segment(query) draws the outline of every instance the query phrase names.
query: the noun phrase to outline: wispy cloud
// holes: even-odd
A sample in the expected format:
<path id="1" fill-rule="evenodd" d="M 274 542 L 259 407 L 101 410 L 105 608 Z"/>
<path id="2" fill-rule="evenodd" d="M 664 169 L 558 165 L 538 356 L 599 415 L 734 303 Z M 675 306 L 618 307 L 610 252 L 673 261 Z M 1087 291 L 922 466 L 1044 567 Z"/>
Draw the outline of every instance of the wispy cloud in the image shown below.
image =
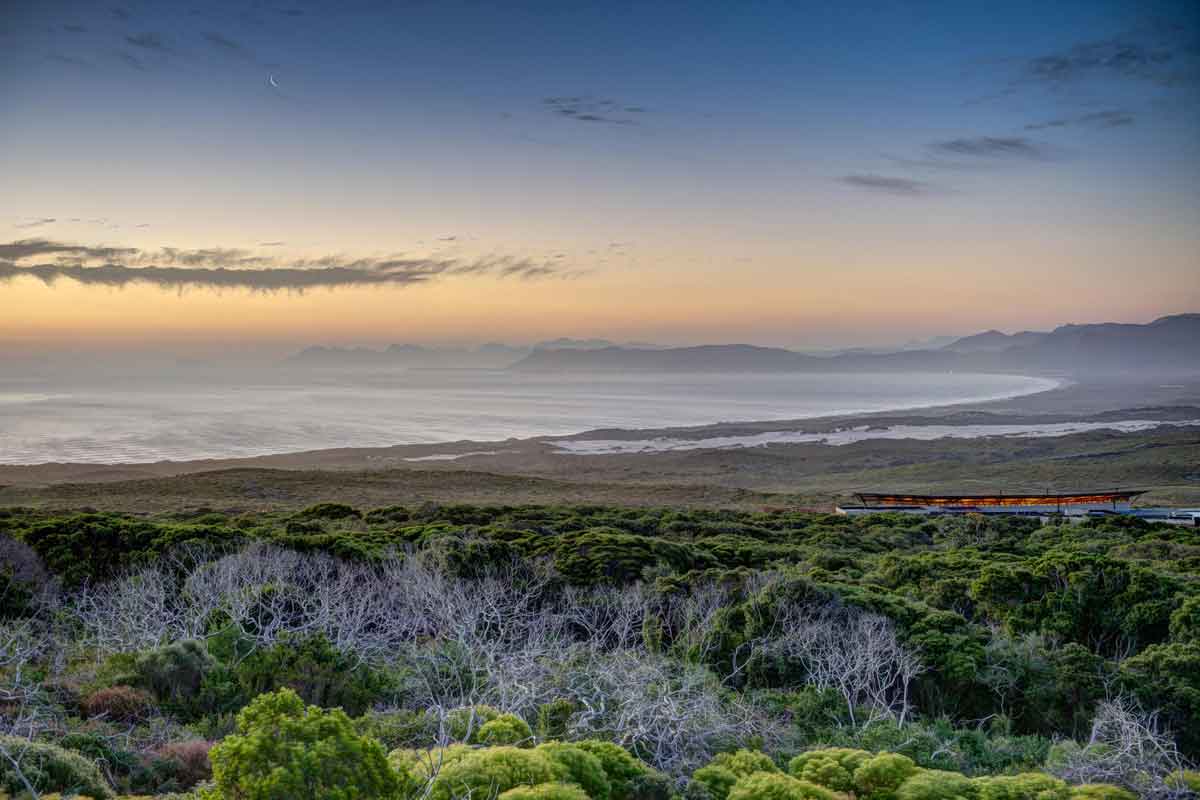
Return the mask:
<path id="1" fill-rule="evenodd" d="M 1108 110 L 1061 118 L 1025 125 L 1025 130 L 1037 130 L 1078 126 L 1104 129 L 1134 124 L 1135 118 L 1132 113 L 1118 110 Z"/>
<path id="2" fill-rule="evenodd" d="M 121 248 L 78 245 L 41 239 L 25 239 L 0 245 L 0 259 L 17 262 L 26 259 L 45 256 L 67 256 L 92 260 L 119 258 L 134 255 L 140 252 L 135 248 Z"/>
<path id="3" fill-rule="evenodd" d="M 41 218 L 21 223 L 19 223 L 13 226 L 19 229 L 26 229 L 39 227 L 55 223 L 57 219 L 53 218 Z"/>
<path id="4" fill-rule="evenodd" d="M 632 115 L 638 115 L 648 112 L 645 107 L 620 103 L 614 100 L 587 96 L 557 96 L 544 98 L 543 103 L 551 113 L 581 122 L 602 123 L 625 125 L 638 124 Z"/>
<path id="5" fill-rule="evenodd" d="M 907 178 L 866 173 L 845 175 L 838 179 L 842 183 L 858 188 L 896 195 L 914 196 L 928 193 L 932 187 L 927 183 Z"/>
<path id="6" fill-rule="evenodd" d="M 80 67 L 86 67 L 91 66 L 89 62 L 83 59 L 71 56 L 55 53 L 47 55 L 48 59 L 73 66 Z"/>
<path id="7" fill-rule="evenodd" d="M 0 282 L 27 275 L 51 285 L 64 278 L 89 285 L 122 286 L 140 282 L 165 288 L 221 288 L 269 291 L 358 286 L 399 286 L 421 284 L 444 278 L 463 276 L 487 276 L 528 280 L 552 277 L 568 277 L 573 274 L 549 263 L 507 256 L 486 256 L 474 260 L 394 257 L 353 259 L 337 255 L 286 262 L 235 248 L 210 248 L 190 250 L 168 247 L 156 251 L 70 244 L 41 239 L 30 239 L 0 245 Z M 50 263 L 30 263 L 37 258 L 53 257 Z"/>
<path id="8" fill-rule="evenodd" d="M 1083 42 L 1064 50 L 1033 58 L 1026 63 L 1025 72 L 1028 79 L 1058 83 L 1089 77 L 1119 77 L 1150 81 L 1165 85 L 1176 85 L 1195 82 L 1199 76 L 1194 55 L 1179 40 L 1180 28 L 1166 28 L 1157 35 L 1148 35 L 1144 32 L 1133 32 L 1109 39 Z"/>
<path id="9" fill-rule="evenodd" d="M 202 38 L 214 49 L 219 52 L 232 57 L 253 62 L 257 60 L 252 51 L 241 43 L 215 31 L 208 31 L 201 34 Z"/>
<path id="10" fill-rule="evenodd" d="M 120 50 L 116 55 L 129 66 L 140 71 L 144 71 L 146 68 L 142 60 L 131 54 Z"/>
<path id="11" fill-rule="evenodd" d="M 125 41 L 130 45 L 144 49 L 161 52 L 169 52 L 171 49 L 164 37 L 160 34 L 152 32 L 145 32 L 138 34 L 125 36 Z"/>
<path id="12" fill-rule="evenodd" d="M 1041 159 L 1046 157 L 1044 150 L 1038 145 L 1023 137 L 998 137 L 984 136 L 969 138 L 959 138 L 932 143 L 929 147 L 935 153 L 976 158 L 993 158 Z"/>
<path id="13" fill-rule="evenodd" d="M 207 42 L 216 47 L 228 51 L 238 51 L 242 50 L 242 46 L 238 43 L 217 32 L 203 32 L 202 36 Z"/>

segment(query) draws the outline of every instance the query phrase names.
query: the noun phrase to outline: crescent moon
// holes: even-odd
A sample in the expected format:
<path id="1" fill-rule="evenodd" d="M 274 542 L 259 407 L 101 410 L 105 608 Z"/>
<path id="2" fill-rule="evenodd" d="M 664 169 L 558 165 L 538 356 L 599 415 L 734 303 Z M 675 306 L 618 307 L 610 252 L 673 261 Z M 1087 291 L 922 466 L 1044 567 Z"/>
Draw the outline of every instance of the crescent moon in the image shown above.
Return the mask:
<path id="1" fill-rule="evenodd" d="M 271 87 L 275 88 L 279 88 L 279 85 L 275 79 L 274 75 L 272 73 L 268 78 L 268 82 Z"/>

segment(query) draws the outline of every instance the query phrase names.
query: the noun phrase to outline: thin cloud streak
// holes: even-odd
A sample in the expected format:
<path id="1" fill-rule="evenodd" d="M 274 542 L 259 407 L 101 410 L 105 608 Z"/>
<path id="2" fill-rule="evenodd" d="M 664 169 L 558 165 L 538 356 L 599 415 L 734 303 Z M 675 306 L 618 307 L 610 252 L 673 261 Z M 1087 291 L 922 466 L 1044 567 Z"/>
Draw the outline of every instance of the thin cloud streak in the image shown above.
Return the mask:
<path id="1" fill-rule="evenodd" d="M 0 283 L 24 276 L 36 278 L 50 286 L 65 278 L 87 285 L 121 287 L 138 282 L 172 289 L 195 288 L 227 288 L 266 292 L 359 286 L 400 286 L 420 284 L 447 277 L 488 276 L 526 280 L 574 275 L 561 268 L 527 259 L 504 256 L 488 256 L 473 260 L 399 257 L 350 259 L 338 255 L 284 262 L 233 248 L 212 248 L 192 250 L 169 248 L 146 252 L 138 249 L 74 245 L 38 239 L 0 244 Z M 56 259 L 51 263 L 19 263 L 48 255 Z"/>
<path id="2" fill-rule="evenodd" d="M 1024 137 L 1000 137 L 984 136 L 971 138 L 960 138 L 933 143 L 928 147 L 935 152 L 950 155 L 983 158 L 996 158 L 1041 160 L 1046 157 L 1042 148 Z"/>
<path id="3" fill-rule="evenodd" d="M 542 102 L 551 113 L 581 122 L 602 123 L 621 125 L 637 125 L 637 121 L 627 115 L 646 113 L 647 109 L 641 106 L 626 105 L 610 99 L 585 96 L 557 96 L 544 98 Z"/>
<path id="4" fill-rule="evenodd" d="M 843 183 L 858 188 L 896 195 L 914 196 L 928 193 L 931 187 L 928 183 L 901 177 L 884 176 L 875 174 L 850 174 L 837 179 Z"/>
<path id="5" fill-rule="evenodd" d="M 1198 76 L 1195 62 L 1187 48 L 1177 41 L 1179 30 L 1166 30 L 1167 36 L 1156 36 L 1157 42 L 1147 42 L 1145 32 L 1136 32 L 1105 40 L 1097 40 L 1079 43 L 1066 50 L 1031 59 L 1026 65 L 1026 76 L 1033 80 L 1058 83 L 1094 76 L 1119 77 L 1148 81 L 1166 86 L 1176 86 L 1196 83 Z"/>
<path id="6" fill-rule="evenodd" d="M 1039 123 L 1033 123 L 1025 125 L 1025 130 L 1037 130 L 1077 126 L 1104 129 L 1124 126 L 1133 124 L 1135 120 L 1134 115 L 1128 112 L 1117 110 L 1107 110 L 1070 117 L 1054 119 Z"/>

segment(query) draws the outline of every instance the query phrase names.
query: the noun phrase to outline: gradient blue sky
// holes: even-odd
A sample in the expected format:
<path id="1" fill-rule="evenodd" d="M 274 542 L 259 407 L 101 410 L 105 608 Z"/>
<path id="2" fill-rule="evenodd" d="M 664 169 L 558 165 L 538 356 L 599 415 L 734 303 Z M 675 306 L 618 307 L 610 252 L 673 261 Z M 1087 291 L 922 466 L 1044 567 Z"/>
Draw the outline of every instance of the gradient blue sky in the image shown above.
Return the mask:
<path id="1" fill-rule="evenodd" d="M 7 185 L 0 207 L 0 242 L 36 244 L 0 250 L 0 345 L 25 350 L 79 345 L 181 347 L 233 341 L 282 347 L 313 343 L 524 341 L 562 335 L 686 342 L 738 340 L 803 347 L 884 342 L 992 327 L 1014 329 L 1107 319 L 1139 321 L 1200 307 L 1200 5 L 1194 2 L 962 3 L 450 3 L 13 2 L 0 10 L 0 163 Z M 321 271 L 333 268 L 345 282 L 329 288 Z M 219 267 L 257 272 L 230 282 Z"/>

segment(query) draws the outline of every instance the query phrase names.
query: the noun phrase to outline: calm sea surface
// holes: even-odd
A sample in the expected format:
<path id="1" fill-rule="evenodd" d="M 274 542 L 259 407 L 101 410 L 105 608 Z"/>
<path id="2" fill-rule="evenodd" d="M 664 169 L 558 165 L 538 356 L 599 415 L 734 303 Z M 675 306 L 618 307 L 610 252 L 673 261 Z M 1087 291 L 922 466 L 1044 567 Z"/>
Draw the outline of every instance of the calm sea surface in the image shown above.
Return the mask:
<path id="1" fill-rule="evenodd" d="M 260 374 L 121 378 L 92 378 L 78 384 L 49 379 L 0 377 L 0 463 L 86 462 L 109 463 L 248 456 L 337 447 L 364 447 L 573 433 L 600 427 L 638 428 L 693 425 L 729 421 L 788 419 L 917 407 L 1020 395 L 1052 388 L 1053 381 L 1013 376 L 957 374 L 856 374 L 550 375 L 497 371 L 361 371 L 315 377 L 267 370 Z"/>

